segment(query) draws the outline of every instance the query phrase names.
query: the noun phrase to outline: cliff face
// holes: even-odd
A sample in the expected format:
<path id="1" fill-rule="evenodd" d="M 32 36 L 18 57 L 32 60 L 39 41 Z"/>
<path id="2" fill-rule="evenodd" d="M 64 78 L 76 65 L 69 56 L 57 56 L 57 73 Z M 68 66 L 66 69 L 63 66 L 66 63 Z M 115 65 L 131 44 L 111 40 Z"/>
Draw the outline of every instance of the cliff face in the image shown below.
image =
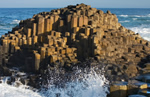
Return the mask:
<path id="1" fill-rule="evenodd" d="M 135 76 L 138 72 L 137 65 L 144 66 L 143 64 L 149 60 L 145 58 L 150 54 L 150 43 L 142 38 L 137 34 L 132 31 L 127 29 L 120 24 L 116 15 L 111 13 L 110 11 L 104 12 L 95 8 L 92 8 L 88 5 L 81 4 L 74 6 L 69 6 L 64 8 L 53 10 L 50 12 L 43 12 L 33 16 L 32 18 L 26 20 L 22 20 L 19 24 L 19 26 L 13 28 L 12 31 L 6 34 L 1 37 L 0 56 L 0 65 L 12 66 L 16 65 L 27 71 L 33 71 L 38 72 L 42 68 L 46 68 L 48 64 L 53 64 L 52 67 L 56 62 L 60 62 L 62 67 L 68 68 L 88 58 L 93 57 L 97 60 L 107 60 L 107 62 L 112 64 L 116 64 L 130 76 Z"/>

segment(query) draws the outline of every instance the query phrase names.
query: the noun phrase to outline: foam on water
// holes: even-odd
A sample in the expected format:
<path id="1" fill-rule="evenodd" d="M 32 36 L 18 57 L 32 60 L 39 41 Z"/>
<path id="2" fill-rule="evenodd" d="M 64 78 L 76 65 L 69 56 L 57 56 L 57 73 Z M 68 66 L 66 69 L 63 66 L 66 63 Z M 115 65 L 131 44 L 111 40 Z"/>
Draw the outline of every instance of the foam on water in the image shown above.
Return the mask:
<path id="1" fill-rule="evenodd" d="M 118 21 L 121 23 L 131 22 L 128 20 L 124 20 L 126 21 Z"/>
<path id="2" fill-rule="evenodd" d="M 103 74 L 98 74 L 94 71 L 93 70 L 88 73 L 86 73 L 80 72 L 78 78 L 69 82 L 66 82 L 63 87 L 59 87 L 53 84 L 48 83 L 48 88 L 40 88 L 42 89 L 38 91 L 40 92 L 34 92 L 31 90 L 24 88 L 28 86 L 22 85 L 19 87 L 14 87 L 16 86 L 6 84 L 6 82 L 1 83 L 0 86 L 0 97 L 33 97 L 106 97 L 107 93 L 109 92 L 108 89 L 108 83 L 109 83 L 107 79 L 105 78 Z M 47 79 L 50 81 L 52 80 Z"/>
<path id="3" fill-rule="evenodd" d="M 150 14 L 146 14 L 148 15 L 131 15 L 134 17 L 150 17 Z"/>
<path id="4" fill-rule="evenodd" d="M 137 18 L 132 18 L 133 20 L 137 20 Z"/>
<path id="5" fill-rule="evenodd" d="M 139 26 L 141 27 L 134 27 L 128 28 L 131 30 L 135 32 L 135 33 L 139 33 L 141 36 L 142 37 L 147 40 L 150 41 L 150 28 L 143 26 Z"/>
<path id="6" fill-rule="evenodd" d="M 35 92 L 31 91 L 33 90 L 26 89 L 23 87 L 16 87 L 9 85 L 5 83 L 1 83 L 3 84 L 0 84 L 0 97 L 41 97 L 39 93 Z"/>
<path id="7" fill-rule="evenodd" d="M 121 17 L 128 17 L 128 15 L 118 15 Z"/>
<path id="8" fill-rule="evenodd" d="M 119 15 L 117 16 L 126 18 L 130 17 L 133 18 L 131 17 L 138 18 L 143 18 L 150 17 L 150 14 L 142 15 L 127 15 L 123 14 L 125 15 L 121 14 L 123 15 Z"/>
<path id="9" fill-rule="evenodd" d="M 15 82 L 11 85 L 7 84 L 7 81 L 11 78 L 9 77 L 4 77 L 3 80 L 0 81 L 3 83 L 0 83 L 0 97 L 41 97 L 39 93 L 35 92 L 34 92 L 31 90 L 26 88 L 30 88 L 29 87 L 25 85 L 21 85 L 18 87 L 16 87 L 16 83 L 21 82 L 19 80 Z"/>
<path id="10" fill-rule="evenodd" d="M 9 24 L 19 24 L 20 20 L 16 20 L 18 19 L 14 20 Z"/>

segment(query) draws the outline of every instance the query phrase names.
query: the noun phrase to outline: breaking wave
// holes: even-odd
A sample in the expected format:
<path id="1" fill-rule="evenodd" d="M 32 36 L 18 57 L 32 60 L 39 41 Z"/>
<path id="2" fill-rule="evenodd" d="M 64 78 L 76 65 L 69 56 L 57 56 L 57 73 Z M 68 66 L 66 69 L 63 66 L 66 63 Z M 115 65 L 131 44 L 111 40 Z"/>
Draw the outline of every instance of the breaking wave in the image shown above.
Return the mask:
<path id="1" fill-rule="evenodd" d="M 108 81 L 104 76 L 105 75 L 97 73 L 93 70 L 87 71 L 78 70 L 75 75 L 76 75 L 79 75 L 74 77 L 78 77 L 74 79 L 71 79 L 71 81 L 67 81 L 65 84 L 64 81 L 60 80 L 61 79 L 54 78 L 47 79 L 48 82 L 46 86 L 43 84 L 41 89 L 37 92 L 33 92 L 32 90 L 26 89 L 24 85 L 19 86 L 21 87 L 16 87 L 12 85 L 9 85 L 5 83 L 4 82 L 0 84 L 0 93 L 1 97 L 16 97 L 16 94 L 19 97 L 106 97 L 109 92 L 108 90 L 108 86 L 109 82 Z M 63 86 L 56 85 L 51 83 L 51 81 L 55 81 L 56 80 L 58 80 L 63 82 Z M 70 76 L 74 76 L 74 75 L 70 75 Z M 54 76 L 57 77 L 57 76 L 58 75 Z M 54 79 L 52 80 L 50 79 Z M 46 87 L 48 88 L 45 88 Z"/>
<path id="2" fill-rule="evenodd" d="M 126 21 L 118 21 L 121 23 L 126 23 L 131 21 L 128 20 L 124 20 Z"/>
<path id="3" fill-rule="evenodd" d="M 19 24 L 20 20 L 14 20 L 9 24 Z"/>
<path id="4" fill-rule="evenodd" d="M 150 14 L 146 14 L 148 15 L 133 15 L 133 17 L 150 17 Z"/>
<path id="5" fill-rule="evenodd" d="M 129 28 L 129 29 L 135 32 L 140 34 L 141 36 L 142 37 L 147 40 L 150 41 L 150 28 L 146 27 L 143 25 L 139 27 L 135 27 Z"/>
<path id="6" fill-rule="evenodd" d="M 141 17 L 150 17 L 150 14 L 146 14 L 148 15 L 119 15 L 119 17 L 138 17 L 136 18 Z"/>
<path id="7" fill-rule="evenodd" d="M 13 85 L 10 85 L 6 83 L 8 82 L 6 81 L 10 79 L 8 78 L 10 77 L 6 78 L 7 79 L 7 80 L 2 80 L 0 81 L 3 83 L 0 83 L 0 97 L 41 97 L 39 93 L 37 92 L 33 92 L 32 90 L 28 89 L 27 88 L 29 87 L 25 85 L 21 85 L 18 87 L 15 86 L 18 81 L 17 80 L 14 84 L 13 82 Z"/>
<path id="8" fill-rule="evenodd" d="M 118 15 L 121 17 L 128 17 L 128 15 Z"/>
<path id="9" fill-rule="evenodd" d="M 89 71 L 91 72 L 86 71 L 82 72 L 81 70 L 78 70 L 76 75 L 77 79 L 75 79 L 73 78 L 71 82 L 66 82 L 68 83 L 63 84 L 63 89 L 62 87 L 58 87 L 54 85 L 48 84 L 48 88 L 46 91 L 45 89 L 41 90 L 41 94 L 43 94 L 42 96 L 46 97 L 50 96 L 52 97 L 56 97 L 56 95 L 60 95 L 57 97 L 106 97 L 108 92 L 109 92 L 108 90 L 108 86 L 107 86 L 109 82 L 108 81 L 104 76 L 103 74 L 98 74 L 93 70 Z M 72 76 L 74 76 L 73 74 Z"/>
<path id="10" fill-rule="evenodd" d="M 132 18 L 133 20 L 137 20 L 137 18 Z"/>
<path id="11" fill-rule="evenodd" d="M 16 87 L 6 84 L 0 84 L 0 97 L 41 97 L 39 93 L 33 92 L 34 91 L 27 89 L 22 88 L 24 87 Z"/>

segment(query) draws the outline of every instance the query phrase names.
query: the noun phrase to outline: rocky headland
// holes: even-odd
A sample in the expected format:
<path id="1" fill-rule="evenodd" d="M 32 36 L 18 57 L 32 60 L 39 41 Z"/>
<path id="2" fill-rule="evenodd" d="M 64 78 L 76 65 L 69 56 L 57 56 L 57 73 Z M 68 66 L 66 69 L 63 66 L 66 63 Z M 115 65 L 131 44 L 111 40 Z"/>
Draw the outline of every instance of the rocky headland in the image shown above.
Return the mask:
<path id="1" fill-rule="evenodd" d="M 42 12 L 33 16 L 32 18 L 26 20 L 22 20 L 19 25 L 13 28 L 11 32 L 6 33 L 6 34 L 1 36 L 0 41 L 0 76 L 11 76 L 11 80 L 15 80 L 15 77 L 20 77 L 22 82 L 37 88 L 39 88 L 39 82 L 43 79 L 47 78 L 46 74 L 53 71 L 54 73 L 59 70 L 62 75 L 62 79 L 67 75 L 72 73 L 76 67 L 83 68 L 88 68 L 95 67 L 99 69 L 104 68 L 105 73 L 105 77 L 109 80 L 111 85 L 110 87 L 111 97 L 125 97 L 128 95 L 138 93 L 132 92 L 133 88 L 136 88 L 138 90 L 147 88 L 148 85 L 142 84 L 134 79 L 142 80 L 144 82 L 150 81 L 145 79 L 147 75 L 146 74 L 150 72 L 150 42 L 144 39 L 138 34 L 122 26 L 118 21 L 117 16 L 109 11 L 105 13 L 101 10 L 95 8 L 91 8 L 91 6 L 83 4 L 78 4 L 76 5 L 71 5 L 64 8 L 56 9 L 50 11 L 52 12 Z M 23 72 L 27 75 L 17 72 L 15 69 L 11 69 L 15 67 L 19 68 Z M 145 74 L 145 75 L 137 78 L 137 76 Z M 120 83 L 115 84 L 117 81 Z M 14 74 L 17 76 L 13 76 Z"/>

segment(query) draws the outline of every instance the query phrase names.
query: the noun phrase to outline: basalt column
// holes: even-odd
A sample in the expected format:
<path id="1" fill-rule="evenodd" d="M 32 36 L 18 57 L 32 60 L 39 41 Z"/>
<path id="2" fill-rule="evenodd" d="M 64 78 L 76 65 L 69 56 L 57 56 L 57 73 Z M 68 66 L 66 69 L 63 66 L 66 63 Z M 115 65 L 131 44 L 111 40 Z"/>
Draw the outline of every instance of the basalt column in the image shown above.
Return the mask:
<path id="1" fill-rule="evenodd" d="M 0 46 L 0 65 L 2 65 L 3 52 L 2 46 Z"/>
<path id="2" fill-rule="evenodd" d="M 40 16 L 39 15 L 38 20 L 37 33 L 39 35 L 44 33 L 44 19 L 45 21 L 44 17 Z"/>
<path id="3" fill-rule="evenodd" d="M 41 57 L 39 53 L 35 53 L 34 56 L 35 54 L 34 59 L 35 59 L 34 68 L 35 71 L 38 71 L 40 67 L 40 57 Z"/>

